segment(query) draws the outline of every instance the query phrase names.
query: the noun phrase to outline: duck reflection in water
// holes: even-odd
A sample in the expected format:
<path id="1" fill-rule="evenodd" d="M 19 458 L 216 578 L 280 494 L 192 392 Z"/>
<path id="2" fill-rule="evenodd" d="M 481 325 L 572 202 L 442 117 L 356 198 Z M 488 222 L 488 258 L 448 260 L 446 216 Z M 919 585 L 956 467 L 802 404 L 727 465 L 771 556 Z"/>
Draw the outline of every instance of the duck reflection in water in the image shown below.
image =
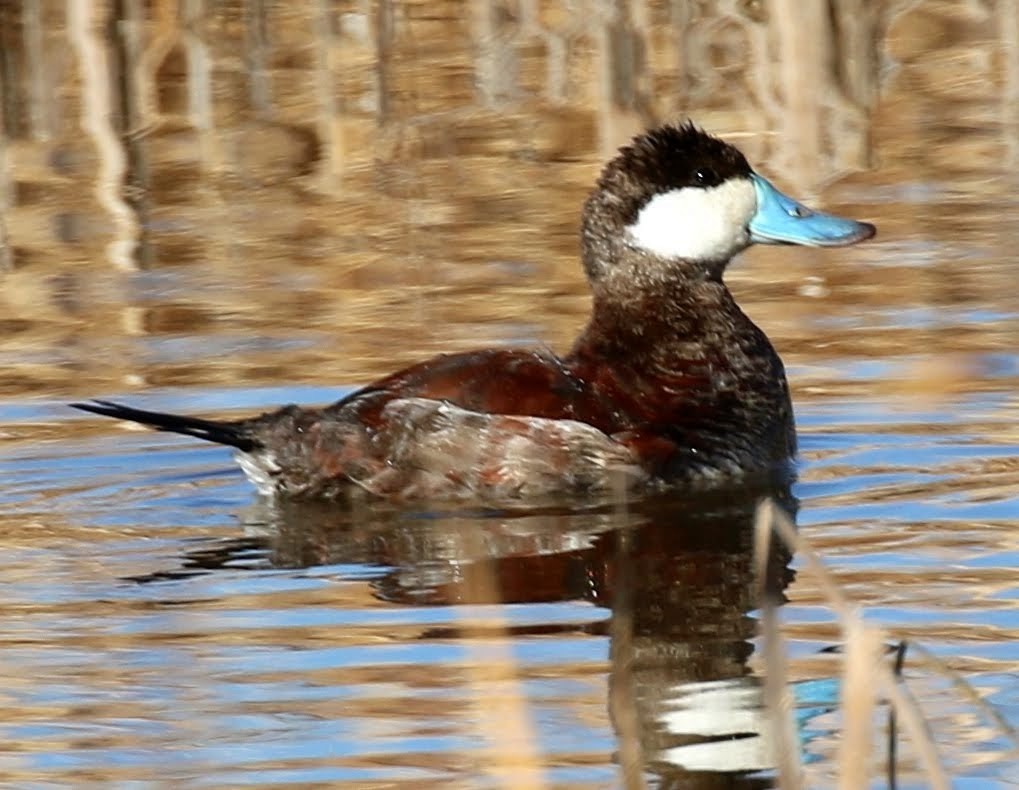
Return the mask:
<path id="1" fill-rule="evenodd" d="M 638 745 L 642 769 L 671 788 L 771 787 L 766 771 L 774 767 L 769 734 L 757 684 L 748 667 L 756 633 L 757 590 L 752 558 L 755 507 L 767 495 L 792 514 L 796 505 L 786 483 L 766 487 L 637 502 L 623 510 L 530 512 L 513 516 L 412 516 L 394 511 L 389 518 L 305 503 L 262 503 L 248 538 L 190 554 L 182 573 L 206 572 L 225 565 L 286 568 L 355 564 L 380 570 L 370 584 L 376 598 L 407 607 L 466 605 L 464 625 L 423 626 L 416 638 L 482 644 L 487 640 L 525 642 L 540 636 L 549 640 L 548 653 L 554 657 L 560 639 L 608 638 L 610 668 L 607 704 L 620 741 Z M 585 617 L 581 622 L 534 622 L 543 610 L 529 611 L 526 621 L 492 626 L 490 611 L 471 624 L 470 605 L 543 603 L 587 601 L 609 612 L 605 618 Z M 789 554 L 775 542 L 764 579 L 766 594 L 780 604 L 794 573 L 788 568 Z M 540 707 L 539 698 L 523 701 Z"/>

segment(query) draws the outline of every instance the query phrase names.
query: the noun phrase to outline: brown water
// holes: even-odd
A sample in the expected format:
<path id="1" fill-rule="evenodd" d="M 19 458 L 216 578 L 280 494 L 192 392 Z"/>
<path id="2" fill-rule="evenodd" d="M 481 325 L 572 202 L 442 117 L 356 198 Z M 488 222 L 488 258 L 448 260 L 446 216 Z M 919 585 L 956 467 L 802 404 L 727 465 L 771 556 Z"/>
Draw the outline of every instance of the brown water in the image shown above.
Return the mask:
<path id="1" fill-rule="evenodd" d="M 11 787 L 102 784 L 429 786 L 618 786 L 622 761 L 654 787 L 751 787 L 771 785 L 770 729 L 759 703 L 760 655 L 750 553 L 755 495 L 630 505 L 623 510 L 517 514 L 353 513 L 260 505 L 224 449 L 76 415 L 63 404 L 84 397 L 118 397 L 145 408 L 242 415 L 287 402 L 326 402 L 382 373 L 433 353 L 496 344 L 567 346 L 587 315 L 587 292 L 576 262 L 577 210 L 606 152 L 647 121 L 687 114 L 734 141 L 786 190 L 879 225 L 877 241 L 846 250 L 751 249 L 727 277 L 745 309 L 768 332 L 790 370 L 802 446 L 800 480 L 791 491 L 766 492 L 798 508 L 797 522 L 868 619 L 933 651 L 1014 726 L 1019 725 L 1019 293 L 1015 287 L 1019 156 L 1019 16 L 1015 2 L 838 3 L 833 18 L 788 3 L 542 4 L 185 3 L 117 3 L 121 23 L 107 28 L 102 3 L 0 5 L 3 99 L 0 325 L 0 569 L 5 607 L 0 646 L 0 778 Z M 803 759 L 811 788 L 837 781 L 839 628 L 818 583 L 794 556 L 774 559 Z M 1015 787 L 1019 763 L 999 727 L 910 652 L 904 676 L 958 787 Z M 900 783 L 925 787 L 910 740 L 900 743 Z M 875 735 L 872 774 L 882 782 L 885 743 Z"/>

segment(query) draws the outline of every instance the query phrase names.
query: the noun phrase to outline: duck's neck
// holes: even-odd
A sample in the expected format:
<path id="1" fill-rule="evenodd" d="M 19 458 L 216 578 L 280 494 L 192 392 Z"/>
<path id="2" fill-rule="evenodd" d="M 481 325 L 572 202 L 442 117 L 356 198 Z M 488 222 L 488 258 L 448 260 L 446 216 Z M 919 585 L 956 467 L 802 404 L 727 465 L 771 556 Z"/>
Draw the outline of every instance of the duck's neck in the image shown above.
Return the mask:
<path id="1" fill-rule="evenodd" d="M 633 290 L 621 295 L 595 291 L 591 320 L 574 347 L 573 355 L 597 356 L 607 360 L 627 361 L 627 366 L 665 368 L 679 366 L 724 352 L 769 357 L 775 354 L 766 337 L 740 309 L 720 278 L 676 279 L 649 291 Z"/>
<path id="2" fill-rule="evenodd" d="M 564 363 L 606 394 L 607 402 L 628 404 L 614 411 L 605 423 L 613 430 L 628 430 L 645 426 L 672 426 L 664 433 L 695 449 L 703 463 L 724 465 L 727 459 L 755 465 L 766 459 L 784 460 L 794 453 L 796 444 L 791 405 L 783 364 L 767 337 L 740 309 L 720 278 L 694 282 L 685 280 L 643 295 L 633 290 L 622 300 L 596 291 L 592 318 Z"/>

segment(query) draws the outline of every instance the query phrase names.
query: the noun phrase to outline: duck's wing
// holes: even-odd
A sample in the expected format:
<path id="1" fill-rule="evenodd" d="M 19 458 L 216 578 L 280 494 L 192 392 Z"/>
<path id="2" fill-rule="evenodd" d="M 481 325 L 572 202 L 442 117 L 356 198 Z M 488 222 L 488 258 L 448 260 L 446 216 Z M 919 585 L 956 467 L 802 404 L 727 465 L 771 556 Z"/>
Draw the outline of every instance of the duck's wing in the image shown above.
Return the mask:
<path id="1" fill-rule="evenodd" d="M 550 353 L 498 349 L 464 354 L 441 356 L 391 375 L 321 410 L 289 406 L 245 421 L 217 421 L 139 409 L 108 401 L 71 404 L 75 408 L 235 447 L 242 468 L 261 493 L 303 497 L 342 497 L 355 488 L 397 501 L 423 498 L 501 500 L 558 492 L 604 489 L 621 481 L 627 486 L 642 475 L 633 451 L 612 438 L 604 423 L 606 408 L 560 360 Z"/>
<path id="2" fill-rule="evenodd" d="M 440 355 L 383 378 L 326 409 L 326 415 L 341 410 L 364 395 L 384 395 L 385 400 L 404 398 L 423 398 L 449 402 L 469 411 L 494 414 L 506 414 L 599 422 L 599 415 L 593 414 L 595 401 L 586 382 L 575 374 L 554 354 L 543 350 L 487 349 L 465 353 Z"/>
<path id="3" fill-rule="evenodd" d="M 644 475 L 633 452 L 610 436 L 610 406 L 593 395 L 588 385 L 551 353 L 501 349 L 441 356 L 386 377 L 322 410 L 311 424 L 294 424 L 295 414 L 283 419 L 268 418 L 255 432 L 266 452 L 251 455 L 289 495 L 338 496 L 353 483 L 361 489 L 392 500 L 465 499 L 493 502 L 556 493 L 602 490 L 621 483 L 627 487 Z"/>
<path id="4" fill-rule="evenodd" d="M 381 429 L 375 435 L 375 443 L 386 463 L 359 475 L 355 469 L 349 476 L 358 486 L 374 494 L 396 500 L 467 499 L 490 503 L 504 503 L 559 494 L 611 493 L 630 490 L 647 478 L 633 450 L 596 428 L 578 420 L 486 413 L 467 410 L 445 401 L 423 398 L 403 398 L 390 401 L 382 411 Z"/>

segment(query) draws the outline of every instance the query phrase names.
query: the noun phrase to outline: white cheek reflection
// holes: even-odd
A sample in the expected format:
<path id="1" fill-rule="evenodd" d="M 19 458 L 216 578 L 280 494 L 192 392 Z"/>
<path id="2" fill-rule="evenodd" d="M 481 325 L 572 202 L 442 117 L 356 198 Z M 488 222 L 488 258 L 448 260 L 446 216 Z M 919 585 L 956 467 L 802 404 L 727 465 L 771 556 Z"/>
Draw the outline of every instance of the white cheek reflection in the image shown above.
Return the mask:
<path id="1" fill-rule="evenodd" d="M 631 241 L 636 245 L 658 256 L 671 259 L 678 258 L 693 261 L 715 261 L 727 259 L 747 246 L 749 242 L 747 226 L 757 209 L 756 192 L 750 178 L 734 178 L 710 189 L 688 187 L 660 194 L 651 199 L 640 212 L 635 222 L 627 228 Z"/>

